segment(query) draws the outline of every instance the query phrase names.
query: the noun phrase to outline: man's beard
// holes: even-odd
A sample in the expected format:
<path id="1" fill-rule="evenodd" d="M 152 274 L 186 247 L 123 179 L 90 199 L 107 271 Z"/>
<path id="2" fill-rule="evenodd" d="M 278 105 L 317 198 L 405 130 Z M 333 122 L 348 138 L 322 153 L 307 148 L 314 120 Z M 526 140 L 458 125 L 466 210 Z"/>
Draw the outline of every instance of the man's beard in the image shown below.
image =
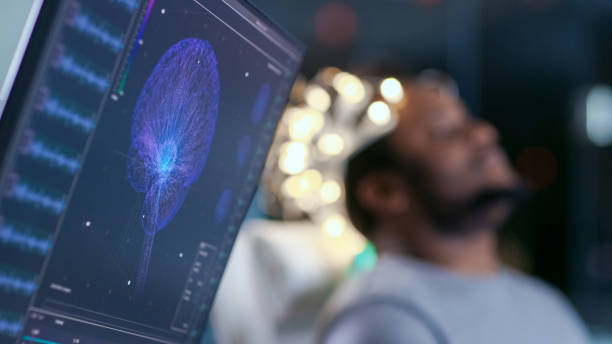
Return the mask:
<path id="1" fill-rule="evenodd" d="M 506 187 L 490 188 L 484 188 L 462 199 L 446 199 L 436 192 L 433 183 L 430 172 L 421 163 L 413 162 L 408 164 L 404 162 L 401 169 L 405 179 L 412 188 L 414 194 L 433 223 L 436 230 L 443 234 L 460 235 L 486 227 L 496 228 L 505 220 L 505 216 L 490 224 L 490 213 L 496 207 L 501 205 L 508 209 L 507 214 L 509 215 L 516 205 L 529 197 L 529 192 L 520 181 Z"/>
<path id="2" fill-rule="evenodd" d="M 507 208 L 507 215 L 509 215 L 515 206 L 521 201 L 527 198 L 528 192 L 519 182 L 513 187 L 484 189 L 463 200 L 445 200 L 430 192 L 419 192 L 424 209 L 434 223 L 436 230 L 442 233 L 459 235 L 484 228 L 491 229 L 495 229 L 504 221 L 506 216 L 496 219 L 492 222 L 488 215 L 497 206 L 503 206 Z"/>

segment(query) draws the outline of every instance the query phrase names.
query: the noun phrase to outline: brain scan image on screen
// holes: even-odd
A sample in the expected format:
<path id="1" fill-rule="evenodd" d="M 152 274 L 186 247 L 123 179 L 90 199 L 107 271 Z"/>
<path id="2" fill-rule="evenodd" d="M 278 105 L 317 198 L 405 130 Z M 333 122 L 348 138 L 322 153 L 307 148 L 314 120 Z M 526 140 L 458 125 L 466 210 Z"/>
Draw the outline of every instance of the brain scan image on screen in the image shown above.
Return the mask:
<path id="1" fill-rule="evenodd" d="M 134 5 L 128 9 L 117 1 L 78 0 L 79 6 L 60 5 L 74 0 L 53 2 L 61 15 L 58 43 L 50 42 L 49 57 L 40 63 L 45 72 L 32 94 L 31 117 L 36 127 L 24 126 L 24 132 L 15 137 L 16 167 L 27 170 L 10 184 L 10 207 L 20 210 L 0 219 L 11 233 L 24 234 L 41 245 L 11 245 L 11 250 L 21 251 L 42 267 L 38 268 L 3 269 L 14 280 L 28 281 L 28 288 L 12 288 L 9 295 L 22 300 L 29 314 L 0 310 L 0 323 L 5 320 L 7 331 L 0 330 L 0 344 L 7 335 L 20 339 L 20 327 L 31 342 L 79 343 L 148 344 L 152 343 L 200 344 L 216 294 L 243 220 L 258 213 L 251 204 L 303 53 L 303 47 L 243 0 L 182 0 L 128 1 Z M 121 45 L 109 45 L 107 32 L 122 38 Z M 124 30 L 111 30 L 118 22 L 125 22 Z M 88 19 L 80 28 L 74 18 Z M 97 17 L 98 9 L 105 9 L 104 18 Z M 85 33 L 75 29 L 96 28 Z"/>
<path id="2" fill-rule="evenodd" d="M 144 239 L 136 279 L 136 289 L 141 290 L 145 287 L 155 235 L 170 223 L 181 207 L 189 191 L 190 185 L 199 178 L 206 163 L 215 130 L 218 114 L 220 88 L 216 57 L 211 43 L 200 39 L 191 38 L 180 41 L 169 48 L 161 58 L 146 81 L 139 96 L 134 109 L 127 172 L 130 183 L 134 190 L 145 195 L 140 215 L 144 235 Z"/>

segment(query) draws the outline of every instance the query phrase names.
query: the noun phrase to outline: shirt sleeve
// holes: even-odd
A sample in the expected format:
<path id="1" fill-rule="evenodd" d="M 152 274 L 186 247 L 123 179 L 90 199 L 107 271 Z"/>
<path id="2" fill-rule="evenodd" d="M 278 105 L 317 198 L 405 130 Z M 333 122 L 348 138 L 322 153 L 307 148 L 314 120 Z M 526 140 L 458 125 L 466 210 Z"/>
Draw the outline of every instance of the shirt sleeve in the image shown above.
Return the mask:
<path id="1" fill-rule="evenodd" d="M 328 330 L 326 335 L 321 342 L 323 344 L 344 344 L 348 343 L 357 344 L 437 344 L 435 338 L 422 319 L 418 319 L 417 315 L 406 312 L 401 309 L 387 305 L 378 305 L 374 304 L 344 315 L 337 319 Z"/>

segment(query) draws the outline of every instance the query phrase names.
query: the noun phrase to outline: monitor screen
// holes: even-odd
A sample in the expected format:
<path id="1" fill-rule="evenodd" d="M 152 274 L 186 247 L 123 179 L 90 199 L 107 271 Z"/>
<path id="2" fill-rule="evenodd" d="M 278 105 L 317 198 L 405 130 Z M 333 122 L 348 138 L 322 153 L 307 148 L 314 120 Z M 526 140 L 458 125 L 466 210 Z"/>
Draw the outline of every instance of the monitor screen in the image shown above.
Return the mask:
<path id="1" fill-rule="evenodd" d="M 7 143 L 3 149 L 0 182 L 0 343 L 198 343 L 237 232 L 254 194 L 265 159 L 303 53 L 303 47 L 248 4 L 237 0 L 71 0 L 44 3 L 39 16 L 49 22 L 43 33 L 35 27 L 30 45 L 38 44 L 36 64 L 21 64 L 33 71 L 26 88 L 20 89 L 19 74 L 0 124 L 0 131 Z"/>

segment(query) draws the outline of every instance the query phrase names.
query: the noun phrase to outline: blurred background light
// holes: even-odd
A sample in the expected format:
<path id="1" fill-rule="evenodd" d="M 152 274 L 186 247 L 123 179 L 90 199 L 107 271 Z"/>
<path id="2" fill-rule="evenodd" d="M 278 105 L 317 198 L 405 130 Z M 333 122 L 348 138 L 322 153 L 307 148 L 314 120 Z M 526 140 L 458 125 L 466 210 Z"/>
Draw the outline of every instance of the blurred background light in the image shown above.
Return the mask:
<path id="1" fill-rule="evenodd" d="M 343 98 L 352 103 L 359 103 L 364 99 L 365 95 L 365 89 L 360 79 L 354 75 L 346 72 L 340 72 L 334 76 L 332 83 L 334 87 L 339 93 Z"/>
<path id="2" fill-rule="evenodd" d="M 302 197 L 296 200 L 296 205 L 297 203 L 298 208 L 305 212 L 311 212 L 317 209 L 319 203 L 315 197 L 310 197 L 310 195 L 307 196 L 303 197 Z"/>
<path id="3" fill-rule="evenodd" d="M 324 221 L 322 225 L 324 231 L 330 236 L 334 238 L 339 238 L 344 234 L 347 225 L 346 220 L 342 215 L 336 213 L 328 216 Z"/>
<path id="4" fill-rule="evenodd" d="M 329 94 L 321 87 L 317 85 L 309 85 L 304 92 L 304 98 L 307 105 L 313 108 L 322 112 L 326 112 L 329 108 L 331 104 L 331 98 Z"/>
<path id="5" fill-rule="evenodd" d="M 310 193 L 316 192 L 320 189 L 322 182 L 322 177 L 320 172 L 314 169 L 310 169 L 301 173 L 301 174 L 292 176 L 286 179 L 281 186 L 283 194 L 289 197 L 296 198 L 300 198 L 305 196 Z"/>
<path id="6" fill-rule="evenodd" d="M 385 102 L 381 101 L 374 101 L 368 108 L 367 113 L 368 117 L 374 124 L 379 125 L 385 125 L 389 123 L 391 119 L 391 112 L 389 106 Z"/>
<path id="7" fill-rule="evenodd" d="M 333 80 L 336 75 L 342 71 L 340 69 L 336 67 L 330 66 L 331 67 L 326 67 L 321 70 L 320 75 L 322 81 L 327 85 L 332 86 L 333 84 Z"/>
<path id="8" fill-rule="evenodd" d="M 335 133 L 328 133 L 321 136 L 317 142 L 317 146 L 321 152 L 325 154 L 330 156 L 334 156 L 338 155 L 343 152 L 344 148 L 344 140 L 339 134 Z"/>
<path id="9" fill-rule="evenodd" d="M 288 132 L 289 130 L 289 136 L 292 140 L 303 141 L 308 141 L 323 128 L 325 120 L 323 114 L 316 110 L 307 108 L 293 108 L 292 111 L 287 111 L 286 116 L 288 117 L 289 125 Z"/>
<path id="10" fill-rule="evenodd" d="M 305 169 L 307 165 L 307 161 L 309 153 L 308 148 L 304 143 L 295 141 L 291 141 L 284 144 L 281 148 L 281 153 L 279 161 L 279 168 L 284 172 L 291 175 L 297 174 L 301 172 Z"/>
<path id="11" fill-rule="evenodd" d="M 321 186 L 322 182 L 322 176 L 320 172 L 314 169 L 310 169 L 302 173 L 302 177 L 304 181 L 303 184 L 307 187 L 308 191 L 314 191 L 318 190 Z"/>
<path id="12" fill-rule="evenodd" d="M 282 193 L 286 196 L 292 198 L 297 198 L 302 197 L 305 193 L 303 188 L 301 184 L 301 178 L 298 176 L 292 176 L 284 180 L 281 186 Z"/>
<path id="13" fill-rule="evenodd" d="M 598 146 L 609 146 L 612 142 L 612 88 L 606 85 L 599 85 L 592 88 L 587 95 L 586 104 L 586 128 L 587 136 L 592 143 Z"/>
<path id="14" fill-rule="evenodd" d="M 403 99 L 404 95 L 404 91 L 402 86 L 398 79 L 394 78 L 387 78 L 382 81 L 380 85 L 380 91 L 382 95 L 385 100 L 391 103 L 399 103 Z"/>
<path id="15" fill-rule="evenodd" d="M 322 201 L 327 204 L 335 202 L 341 198 L 342 194 L 342 190 L 340 184 L 334 180 L 328 180 L 323 183 L 320 189 L 320 196 Z"/>
<path id="16" fill-rule="evenodd" d="M 345 3 L 332 2 L 322 5 L 317 11 L 314 18 L 315 35 L 317 39 L 328 46 L 337 47 L 345 46 L 351 43 L 354 39 L 358 30 L 358 19 L 357 14 L 351 6 Z"/>

